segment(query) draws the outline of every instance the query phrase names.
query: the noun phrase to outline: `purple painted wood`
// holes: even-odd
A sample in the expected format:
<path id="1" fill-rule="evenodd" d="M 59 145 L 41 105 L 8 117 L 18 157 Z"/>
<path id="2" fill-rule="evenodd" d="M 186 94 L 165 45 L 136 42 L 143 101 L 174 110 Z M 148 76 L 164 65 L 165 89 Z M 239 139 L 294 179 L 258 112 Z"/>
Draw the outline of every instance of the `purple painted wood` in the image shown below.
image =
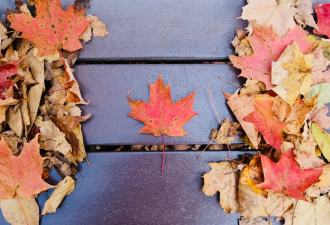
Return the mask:
<path id="1" fill-rule="evenodd" d="M 246 28 L 246 21 L 235 19 L 241 15 L 241 7 L 245 4 L 245 0 L 206 0 L 167 0 L 163 1 L 145 0 L 91 0 L 90 9 L 86 9 L 86 14 L 92 14 L 98 16 L 106 25 L 109 32 L 108 36 L 104 38 L 94 38 L 88 43 L 84 44 L 84 49 L 80 51 L 80 59 L 99 60 L 141 60 L 143 61 L 151 59 L 161 60 L 174 59 L 183 59 L 187 60 L 194 59 L 200 60 L 205 59 L 223 59 L 234 53 L 230 43 L 235 35 L 235 29 Z M 14 8 L 14 0 L 0 0 L 1 9 L 0 13 L 5 13 L 5 8 L 9 7 Z M 69 5 L 73 4 L 74 0 L 62 0 L 62 5 L 65 11 Z"/>
<path id="2" fill-rule="evenodd" d="M 137 64 L 133 65 L 79 65 L 75 67 L 74 73 L 80 85 L 82 93 L 86 101 L 90 99 L 90 105 L 81 107 L 85 114 L 91 113 L 92 117 L 88 121 L 83 124 L 83 131 L 85 136 L 86 144 L 95 145 L 101 145 L 162 144 L 162 137 L 155 137 L 151 134 L 141 134 L 137 132 L 144 126 L 143 123 L 126 115 L 131 111 L 127 99 L 127 93 L 130 92 L 130 99 L 137 100 L 149 101 L 149 89 L 148 85 L 155 82 L 161 72 L 165 85 L 171 84 L 172 100 L 175 102 L 196 90 L 195 101 L 193 109 L 200 114 L 192 118 L 189 122 L 184 125 L 184 129 L 190 134 L 182 137 L 166 137 L 165 144 L 205 144 L 209 143 L 209 136 L 212 129 L 218 127 L 218 121 L 208 93 L 208 87 L 211 90 L 215 106 L 222 120 L 228 117 L 234 118 L 226 104 L 226 100 L 222 92 L 223 87 L 227 93 L 234 93 L 238 87 L 219 79 L 218 75 L 239 85 L 239 79 L 236 77 L 239 72 L 230 65 L 201 64 L 173 65 L 142 65 Z M 241 143 L 240 139 L 237 142 Z"/>
<path id="3" fill-rule="evenodd" d="M 170 224 L 193 225 L 211 225 L 215 224 L 228 225 L 238 225 L 239 213 L 225 214 L 219 205 L 219 194 L 209 197 L 202 193 L 203 180 L 202 175 L 210 170 L 206 162 L 215 162 L 222 161 L 228 156 L 228 152 L 213 152 L 204 152 L 200 159 L 196 160 L 199 152 L 166 152 L 165 173 L 160 173 L 162 157 L 162 152 L 134 152 L 90 153 L 88 156 L 92 167 L 87 167 L 86 162 L 82 163 L 78 175 L 79 179 L 73 192 L 68 195 L 55 214 L 46 215 L 41 220 L 41 225 L 73 224 L 86 225 L 94 224 L 131 225 L 163 225 Z M 46 198 L 41 194 L 38 200 L 42 208 Z M 231 151 L 233 159 L 240 156 L 243 152 Z M 0 224 L 7 224 L 1 214 L 0 216 Z"/>
<path id="4" fill-rule="evenodd" d="M 228 55 L 234 54 L 230 41 L 234 38 L 236 29 L 243 29 L 248 25 L 245 21 L 236 18 L 241 17 L 242 7 L 246 4 L 246 0 L 165 0 L 161 1 L 147 0 L 91 0 L 91 8 L 86 10 L 86 14 L 90 14 L 97 15 L 106 25 L 109 31 L 109 35 L 104 38 L 94 38 L 88 43 L 84 44 L 84 49 L 80 51 L 80 59 L 97 60 L 138 60 L 142 61 L 153 60 L 218 60 L 228 58 Z M 0 14 L 4 13 L 7 7 L 14 8 L 14 0 L 0 0 Z M 62 5 L 65 11 L 69 5 L 73 4 L 74 0 L 62 0 Z M 320 0 L 319 4 L 328 0 Z"/>

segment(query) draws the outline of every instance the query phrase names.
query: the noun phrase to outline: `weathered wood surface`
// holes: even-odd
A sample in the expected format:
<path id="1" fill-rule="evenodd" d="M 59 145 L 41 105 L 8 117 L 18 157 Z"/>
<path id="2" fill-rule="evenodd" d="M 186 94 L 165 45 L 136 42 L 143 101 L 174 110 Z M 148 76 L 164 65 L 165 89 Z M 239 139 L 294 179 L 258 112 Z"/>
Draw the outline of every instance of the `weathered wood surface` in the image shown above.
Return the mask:
<path id="1" fill-rule="evenodd" d="M 109 32 L 108 36 L 104 38 L 94 38 L 88 43 L 84 44 L 84 49 L 80 51 L 80 59 L 97 60 L 140 60 L 144 61 L 152 59 L 155 60 L 193 60 L 223 59 L 234 52 L 230 42 L 235 37 L 235 30 L 241 28 L 245 28 L 246 24 L 242 19 L 235 19 L 240 16 L 245 0 L 167 0 L 163 1 L 145 0 L 92 0 L 90 4 L 91 8 L 86 10 L 86 14 L 90 14 L 97 15 L 106 25 Z M 7 7 L 14 8 L 14 0 L 0 0 L 0 14 L 4 14 Z M 62 5 L 65 11 L 70 4 L 73 4 L 74 0 L 62 0 Z"/>
<path id="2" fill-rule="evenodd" d="M 219 204 L 219 194 L 209 197 L 202 193 L 203 180 L 202 175 L 211 169 L 205 162 L 215 162 L 222 161 L 228 157 L 228 152 L 205 152 L 200 159 L 196 160 L 199 152 L 166 152 L 165 173 L 161 173 L 162 152 L 139 152 L 89 153 L 89 159 L 92 167 L 88 167 L 86 162 L 81 164 L 78 175 L 79 179 L 76 184 L 76 188 L 64 201 L 54 214 L 47 215 L 41 219 L 41 225 L 56 225 L 60 224 L 67 225 L 72 224 L 87 225 L 96 224 L 101 225 L 105 224 L 118 225 L 160 225 L 171 224 L 194 225 L 238 225 L 239 213 L 225 214 Z M 44 195 L 40 195 L 38 200 L 42 207 L 46 199 Z M 232 151 L 231 156 L 235 158 L 243 154 L 243 152 Z M 0 216 L 0 224 L 7 224 L 1 214 Z"/>
<path id="3" fill-rule="evenodd" d="M 192 118 L 189 122 L 184 125 L 184 129 L 190 134 L 182 137 L 166 137 L 165 142 L 170 145 L 175 144 L 205 144 L 209 143 L 209 136 L 213 128 L 217 128 L 219 123 L 211 102 L 208 90 L 210 88 L 215 106 L 217 110 L 221 120 L 223 120 L 228 117 L 234 118 L 226 104 L 226 100 L 222 92 L 223 88 L 228 93 L 234 93 L 238 87 L 219 79 L 218 75 L 239 85 L 238 72 L 230 65 L 200 64 L 156 65 L 144 65 L 137 64 L 133 65 L 77 65 L 74 72 L 79 83 L 83 95 L 86 101 L 90 100 L 90 105 L 81 107 L 85 114 L 91 113 L 92 117 L 88 121 L 83 123 L 83 128 L 86 144 L 94 145 L 151 144 L 162 144 L 162 137 L 155 137 L 151 134 L 141 134 L 137 132 L 145 125 L 142 123 L 126 115 L 131 112 L 127 98 L 128 91 L 132 100 L 149 101 L 149 89 L 148 84 L 154 83 L 161 72 L 165 85 L 170 84 L 173 103 L 195 91 L 196 89 L 195 102 L 193 108 L 199 115 Z"/>
<path id="4" fill-rule="evenodd" d="M 89 42 L 84 45 L 84 49 L 80 51 L 80 60 L 113 61 L 145 61 L 154 60 L 158 61 L 163 60 L 220 60 L 227 59 L 229 55 L 234 54 L 234 50 L 230 42 L 234 38 L 236 29 L 244 29 L 247 25 L 246 21 L 237 18 L 241 16 L 243 6 L 247 4 L 245 0 L 165 0 L 161 1 L 147 0 L 92 0 L 90 4 L 90 8 L 86 10 L 86 14 L 97 15 L 106 25 L 109 32 L 108 36 L 104 38 L 94 38 Z M 7 7 L 14 8 L 14 0 L 0 0 L 0 15 L 5 13 Z M 69 5 L 73 4 L 74 0 L 62 0 L 62 6 L 65 11 Z M 329 2 L 326 0 L 320 0 L 318 3 Z"/>

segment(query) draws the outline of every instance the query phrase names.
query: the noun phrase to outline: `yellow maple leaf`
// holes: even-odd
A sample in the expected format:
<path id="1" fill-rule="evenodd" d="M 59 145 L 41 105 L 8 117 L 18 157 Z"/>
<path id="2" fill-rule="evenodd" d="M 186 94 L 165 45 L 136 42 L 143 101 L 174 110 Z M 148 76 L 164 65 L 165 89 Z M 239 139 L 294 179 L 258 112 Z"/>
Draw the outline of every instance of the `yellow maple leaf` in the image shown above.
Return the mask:
<path id="1" fill-rule="evenodd" d="M 288 77 L 283 80 L 282 83 L 283 87 L 287 90 L 286 97 L 287 102 L 292 105 L 300 94 L 307 95 L 310 90 L 313 80 L 311 79 L 311 75 L 312 69 L 314 65 L 314 59 L 312 54 L 303 55 L 297 43 L 295 42 L 291 45 L 293 45 L 293 56 L 290 62 L 287 63 L 283 62 L 282 65 L 283 69 L 287 70 L 289 73 Z"/>

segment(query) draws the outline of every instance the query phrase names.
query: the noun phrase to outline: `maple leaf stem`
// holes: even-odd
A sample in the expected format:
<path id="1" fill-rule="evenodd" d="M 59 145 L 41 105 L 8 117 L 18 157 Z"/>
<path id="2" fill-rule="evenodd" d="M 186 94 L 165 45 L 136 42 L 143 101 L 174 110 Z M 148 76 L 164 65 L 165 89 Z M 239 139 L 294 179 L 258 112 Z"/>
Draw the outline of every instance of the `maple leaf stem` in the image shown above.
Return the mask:
<path id="1" fill-rule="evenodd" d="M 162 173 L 164 173 L 164 169 L 165 159 L 165 136 L 166 135 L 162 134 L 163 140 L 163 151 L 162 166 Z"/>
<path id="2" fill-rule="evenodd" d="M 218 77 L 218 78 L 227 82 L 238 87 L 242 88 L 243 87 L 239 85 L 225 79 L 219 76 Z"/>
<path id="3" fill-rule="evenodd" d="M 284 194 L 282 189 L 282 199 L 283 211 L 283 213 L 285 209 L 284 204 Z"/>
<path id="4" fill-rule="evenodd" d="M 311 114 L 309 115 L 312 117 L 312 121 L 314 122 L 319 126 L 323 133 L 324 133 L 324 131 L 317 121 L 315 121 L 315 117 Z M 299 100 L 299 101 L 305 108 L 305 109 L 309 110 L 307 108 L 301 99 L 300 97 Z"/>
<path id="5" fill-rule="evenodd" d="M 204 152 L 210 144 L 212 141 L 211 139 L 209 142 L 203 150 L 199 155 L 197 158 L 197 161 L 200 157 Z"/>
<path id="6" fill-rule="evenodd" d="M 229 153 L 228 151 L 229 155 L 229 159 L 231 159 L 231 152 L 230 145 L 227 144 L 228 149 Z"/>
<path id="7" fill-rule="evenodd" d="M 24 210 L 19 197 L 20 196 L 16 195 L 19 203 L 20 205 L 20 207 L 22 211 L 26 224 L 27 225 L 28 225 L 28 223 Z"/>
<path id="8" fill-rule="evenodd" d="M 216 113 L 219 123 L 220 124 L 221 124 L 221 120 L 215 107 L 212 96 L 210 89 L 208 87 L 208 90 L 212 104 L 213 107 Z"/>

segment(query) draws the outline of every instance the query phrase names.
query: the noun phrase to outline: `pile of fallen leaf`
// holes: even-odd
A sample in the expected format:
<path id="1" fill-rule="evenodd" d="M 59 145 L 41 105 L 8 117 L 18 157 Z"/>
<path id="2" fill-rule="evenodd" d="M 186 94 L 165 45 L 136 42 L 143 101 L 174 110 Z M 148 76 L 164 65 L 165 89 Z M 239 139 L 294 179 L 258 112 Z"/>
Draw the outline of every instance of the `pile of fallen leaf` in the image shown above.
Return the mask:
<path id="1" fill-rule="evenodd" d="M 246 135 L 243 140 L 254 149 L 259 149 L 260 153 L 253 156 L 228 162 L 210 163 L 211 171 L 205 174 L 203 191 L 208 197 L 220 191 L 220 204 L 226 213 L 236 212 L 242 215 L 241 224 L 269 224 L 262 217 L 276 216 L 279 221 L 285 219 L 285 225 L 314 225 L 328 224 L 330 220 L 330 164 L 330 135 L 324 129 L 330 129 L 330 118 L 327 114 L 329 110 L 325 104 L 330 102 L 330 70 L 328 70 L 330 55 L 330 14 L 330 4 L 316 5 L 317 25 L 312 15 L 313 11 L 311 0 L 250 0 L 243 8 L 242 19 L 250 21 L 246 31 L 238 30 L 235 38 L 232 42 L 239 56 L 229 56 L 234 67 L 241 69 L 241 76 L 248 78 L 244 86 L 232 94 L 225 94 L 228 105 L 235 115 Z M 233 124 L 229 121 L 224 121 L 218 133 L 221 143 L 229 144 L 237 133 L 238 124 Z M 301 27 L 314 27 L 314 34 L 325 35 L 321 38 L 309 33 Z"/>
<path id="2" fill-rule="evenodd" d="M 28 6 L 20 0 L 15 0 L 16 10 L 7 9 L 6 26 L 0 22 L 0 44 L 1 48 L 0 57 L 0 146 L 0 206 L 5 219 L 12 224 L 27 224 L 32 225 L 39 224 L 39 207 L 36 201 L 37 195 L 51 188 L 56 188 L 43 207 L 42 215 L 54 212 L 65 196 L 71 193 L 75 186 L 76 167 L 78 162 L 82 162 L 86 157 L 80 121 L 86 121 L 90 115 L 82 116 L 78 104 L 88 104 L 81 96 L 79 85 L 74 77 L 72 67 L 78 57 L 78 51 L 82 46 L 79 40 L 87 41 L 91 39 L 93 29 L 94 36 L 103 37 L 107 35 L 105 24 L 99 21 L 97 16 L 85 15 L 85 9 L 81 9 L 81 1 L 77 1 L 64 12 L 61 7 L 60 0 L 42 0 L 28 1 L 31 5 L 35 4 L 36 12 L 28 10 L 33 6 Z M 56 186 L 51 186 L 45 180 L 54 168 L 63 179 Z"/>

